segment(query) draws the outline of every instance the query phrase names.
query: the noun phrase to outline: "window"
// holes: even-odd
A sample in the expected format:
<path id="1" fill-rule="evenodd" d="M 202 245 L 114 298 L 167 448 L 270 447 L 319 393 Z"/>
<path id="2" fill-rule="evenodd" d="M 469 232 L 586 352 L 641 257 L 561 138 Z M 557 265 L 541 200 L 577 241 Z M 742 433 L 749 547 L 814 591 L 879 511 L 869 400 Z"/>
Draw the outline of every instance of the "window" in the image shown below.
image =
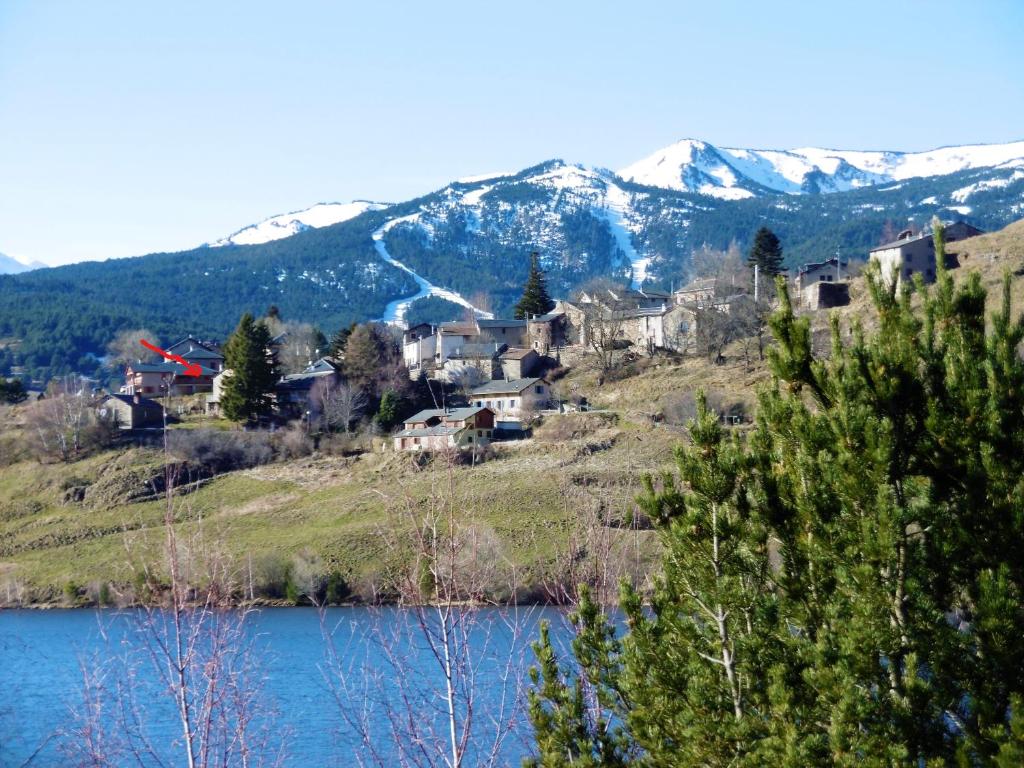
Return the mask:
<path id="1" fill-rule="evenodd" d="M 544 387 L 539 385 L 535 387 L 535 393 L 538 394 L 544 394 Z"/>
<path id="2" fill-rule="evenodd" d="M 477 435 L 478 437 L 482 437 L 483 435 L 483 431 L 481 430 L 477 430 Z"/>
<path id="3" fill-rule="evenodd" d="M 510 399 L 509 402 L 509 408 L 515 408 L 516 406 L 516 400 L 514 399 Z"/>
<path id="4" fill-rule="evenodd" d="M 913 270 L 910 268 L 906 268 L 904 271 L 904 275 L 906 278 L 910 278 L 913 274 Z"/>
<path id="5" fill-rule="evenodd" d="M 486 435 L 489 439 L 492 435 L 492 431 L 491 430 L 488 430 L 486 431 Z"/>
<path id="6" fill-rule="evenodd" d="M 467 442 L 472 443 L 474 438 L 473 437 L 472 435 L 469 435 L 467 439 Z"/>
<path id="7" fill-rule="evenodd" d="M 483 407 L 483 401 L 479 400 L 477 400 L 475 404 L 476 404 L 477 407 Z"/>
<path id="8" fill-rule="evenodd" d="M 420 443 L 420 438 L 418 437 L 414 437 L 413 440 L 414 445 L 419 445 Z"/>
<path id="9" fill-rule="evenodd" d="M 912 255 L 908 253 L 904 255 L 904 261 L 908 263 L 912 261 Z"/>

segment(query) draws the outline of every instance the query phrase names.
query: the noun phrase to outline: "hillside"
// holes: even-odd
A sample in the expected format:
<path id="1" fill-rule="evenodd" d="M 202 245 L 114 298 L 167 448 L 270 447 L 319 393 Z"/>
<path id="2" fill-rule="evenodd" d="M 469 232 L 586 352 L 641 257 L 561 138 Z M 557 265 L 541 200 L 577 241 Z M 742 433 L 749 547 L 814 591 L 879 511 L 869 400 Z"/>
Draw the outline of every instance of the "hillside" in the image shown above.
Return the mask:
<path id="1" fill-rule="evenodd" d="M 368 599 L 402 549 L 389 543 L 408 523 L 407 512 L 447 497 L 449 480 L 457 513 L 477 531 L 508 574 L 514 565 L 524 598 L 563 579 L 573 556 L 589 569 L 597 536 L 605 553 L 614 552 L 614 569 L 642 580 L 657 550 L 650 531 L 630 529 L 641 474 L 671 468 L 671 447 L 685 436 L 680 425 L 692 411 L 693 392 L 703 388 L 720 408 L 749 420 L 756 411 L 757 390 L 771 380 L 763 362 L 745 357 L 735 345 L 720 366 L 700 357 L 643 359 L 599 386 L 597 369 L 585 358 L 554 384 L 558 392 L 583 394 L 601 413 L 546 416 L 531 440 L 497 445 L 493 456 L 477 466 L 448 467 L 442 460 L 423 464 L 385 449 L 378 438 L 366 453 L 342 456 L 329 446 L 312 455 L 221 474 L 178 500 L 178 518 L 187 531 L 202 517 L 206 540 L 239 566 L 246 558 L 268 580 L 303 553 L 313 552 L 324 568 L 342 575 L 356 597 Z M 132 568 L 147 559 L 161 542 L 162 500 L 135 497 L 135 490 L 162 467 L 163 457 L 156 449 L 120 448 L 70 464 L 41 464 L 12 450 L 12 438 L 21 431 L 22 407 L 4 409 L 0 460 L 0 600 L 19 594 L 36 601 L 58 601 L 69 581 L 81 588 L 108 582 L 123 596 L 131 594 Z M 1024 220 L 998 232 L 949 246 L 963 264 L 952 273 L 957 283 L 978 271 L 995 307 L 1003 274 L 1011 273 L 1015 312 L 1024 309 Z M 872 315 L 863 278 L 853 280 L 851 305 L 837 311 L 846 329 L 855 321 L 871 325 Z M 813 312 L 812 323 L 824 343 L 830 312 Z M 81 500 L 67 499 L 70 488 L 84 488 Z M 211 426 L 204 418 L 181 427 Z"/>

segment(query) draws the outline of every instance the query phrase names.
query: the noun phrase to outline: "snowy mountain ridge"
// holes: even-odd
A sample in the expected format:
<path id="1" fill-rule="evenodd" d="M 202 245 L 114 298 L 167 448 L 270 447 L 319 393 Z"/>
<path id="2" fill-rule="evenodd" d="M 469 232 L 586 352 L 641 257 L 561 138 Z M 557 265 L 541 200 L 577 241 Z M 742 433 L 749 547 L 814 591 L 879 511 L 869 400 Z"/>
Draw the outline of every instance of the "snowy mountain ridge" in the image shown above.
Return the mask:
<path id="1" fill-rule="evenodd" d="M 382 210 L 390 204 L 360 200 L 347 203 L 319 203 L 306 209 L 271 217 L 260 222 L 243 228 L 228 236 L 207 244 L 211 247 L 221 247 L 231 245 L 251 245 L 264 243 L 291 236 L 306 229 L 323 227 L 349 220 L 370 210 Z"/>
<path id="2" fill-rule="evenodd" d="M 733 200 L 775 193 L 798 194 L 837 192 L 917 178 L 944 175 L 971 169 L 1003 166 L 1024 157 L 1024 141 L 999 144 L 952 146 L 921 152 L 838 150 L 809 147 L 786 150 L 762 150 L 718 147 L 698 139 L 683 139 L 618 171 L 623 179 L 646 185 L 713 196 L 720 199 Z"/>

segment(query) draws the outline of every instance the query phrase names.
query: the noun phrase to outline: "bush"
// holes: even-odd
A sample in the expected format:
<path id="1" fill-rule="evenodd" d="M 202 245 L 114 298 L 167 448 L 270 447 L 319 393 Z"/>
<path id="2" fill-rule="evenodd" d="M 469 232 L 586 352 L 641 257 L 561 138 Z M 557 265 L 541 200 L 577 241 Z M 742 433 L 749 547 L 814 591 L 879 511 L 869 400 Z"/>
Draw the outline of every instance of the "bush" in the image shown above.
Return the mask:
<path id="1" fill-rule="evenodd" d="M 275 457 L 269 433 L 261 432 L 237 432 L 208 429 L 191 430 L 169 430 L 167 437 L 169 449 L 176 455 L 214 474 L 239 469 L 247 468 L 270 462 Z"/>
<path id="2" fill-rule="evenodd" d="M 313 451 L 313 442 L 301 423 L 294 423 L 278 433 L 277 448 L 281 457 L 287 459 L 301 458 L 310 455 Z"/>

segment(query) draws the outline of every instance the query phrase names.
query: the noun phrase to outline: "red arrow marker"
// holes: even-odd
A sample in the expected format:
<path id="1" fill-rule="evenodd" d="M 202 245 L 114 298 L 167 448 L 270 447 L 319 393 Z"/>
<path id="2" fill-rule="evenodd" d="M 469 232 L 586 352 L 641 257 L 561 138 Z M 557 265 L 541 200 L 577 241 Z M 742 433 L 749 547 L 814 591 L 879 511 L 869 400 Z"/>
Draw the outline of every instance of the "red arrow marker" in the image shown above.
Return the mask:
<path id="1" fill-rule="evenodd" d="M 140 339 L 140 344 L 149 350 L 158 354 L 164 358 L 183 365 L 185 368 L 182 375 L 194 377 L 198 377 L 202 375 L 202 370 L 200 365 L 186 361 L 181 356 L 169 353 L 153 345 L 144 339 Z"/>

